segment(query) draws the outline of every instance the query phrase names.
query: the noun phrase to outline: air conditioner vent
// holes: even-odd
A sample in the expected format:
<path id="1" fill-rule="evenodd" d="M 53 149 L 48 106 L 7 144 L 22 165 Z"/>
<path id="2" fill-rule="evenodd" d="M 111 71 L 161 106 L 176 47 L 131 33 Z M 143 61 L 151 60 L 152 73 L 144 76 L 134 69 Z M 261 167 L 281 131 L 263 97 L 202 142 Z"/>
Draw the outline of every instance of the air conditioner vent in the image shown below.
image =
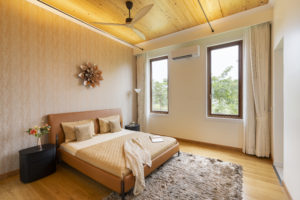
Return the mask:
<path id="1" fill-rule="evenodd" d="M 192 46 L 179 49 L 175 50 L 171 52 L 171 56 L 172 60 L 177 60 L 200 56 L 200 46 L 198 45 L 194 45 L 196 46 Z"/>

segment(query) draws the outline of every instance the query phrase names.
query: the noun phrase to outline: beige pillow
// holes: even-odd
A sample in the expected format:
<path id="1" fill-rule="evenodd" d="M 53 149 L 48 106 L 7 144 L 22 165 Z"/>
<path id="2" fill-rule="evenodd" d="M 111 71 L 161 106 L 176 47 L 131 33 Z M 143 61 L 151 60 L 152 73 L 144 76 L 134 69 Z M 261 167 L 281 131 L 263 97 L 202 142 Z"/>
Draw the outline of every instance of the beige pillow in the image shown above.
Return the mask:
<path id="1" fill-rule="evenodd" d="M 75 134 L 74 127 L 78 125 L 85 124 L 92 122 L 94 121 L 90 119 L 91 120 L 85 120 L 70 122 L 63 122 L 61 123 L 64 133 L 65 137 L 65 141 L 66 143 L 76 140 L 76 136 Z"/>
<path id="2" fill-rule="evenodd" d="M 109 121 L 110 127 L 112 133 L 121 131 L 122 130 L 120 124 L 120 120 L 118 119 L 114 119 Z"/>
<path id="3" fill-rule="evenodd" d="M 94 133 L 94 126 L 93 122 L 90 122 L 90 123 L 78 125 L 74 127 L 75 133 L 75 134 L 77 141 L 82 141 L 92 138 Z"/>
<path id="4" fill-rule="evenodd" d="M 116 119 L 119 120 L 120 123 L 120 116 L 118 115 L 114 115 L 112 116 L 111 116 L 103 118 L 98 118 L 99 122 L 100 129 L 100 133 L 106 133 L 110 132 L 110 126 L 109 121 L 112 120 Z"/>

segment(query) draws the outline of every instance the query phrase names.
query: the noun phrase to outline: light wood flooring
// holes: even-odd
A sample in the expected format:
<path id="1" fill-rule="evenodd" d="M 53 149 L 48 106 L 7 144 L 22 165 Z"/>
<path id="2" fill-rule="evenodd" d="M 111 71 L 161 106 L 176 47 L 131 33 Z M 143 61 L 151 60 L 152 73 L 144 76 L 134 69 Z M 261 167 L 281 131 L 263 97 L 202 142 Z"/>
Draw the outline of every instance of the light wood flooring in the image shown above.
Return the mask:
<path id="1" fill-rule="evenodd" d="M 57 172 L 49 176 L 29 184 L 24 184 L 19 181 L 19 175 L 12 176 L 3 180 L 0 180 L 0 200 L 13 200 L 26 199 L 30 200 L 41 199 L 51 200 L 56 199 L 78 199 L 82 200 L 87 199 L 101 199 L 109 194 L 111 191 L 103 186 L 68 166 L 64 164 L 57 166 Z M 253 156 L 248 156 L 236 150 L 219 147 L 203 144 L 199 144 L 191 142 L 180 141 L 180 148 L 182 152 L 187 152 L 197 154 L 208 157 L 217 158 L 222 160 L 239 164 L 243 166 L 243 195 L 244 199 L 258 199 L 267 200 L 272 199 L 281 200 L 288 199 L 278 181 L 275 173 L 272 167 L 271 160 L 267 159 L 260 159 Z"/>

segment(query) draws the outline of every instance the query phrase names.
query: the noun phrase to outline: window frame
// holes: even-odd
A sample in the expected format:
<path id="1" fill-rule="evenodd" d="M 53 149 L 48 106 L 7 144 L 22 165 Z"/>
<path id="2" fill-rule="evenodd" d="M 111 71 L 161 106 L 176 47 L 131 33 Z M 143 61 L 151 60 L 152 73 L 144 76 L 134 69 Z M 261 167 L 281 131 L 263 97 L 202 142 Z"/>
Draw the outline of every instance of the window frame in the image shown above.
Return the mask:
<path id="1" fill-rule="evenodd" d="M 151 113 L 164 114 L 168 114 L 169 112 L 169 65 L 168 56 L 160 56 L 162 57 L 158 57 L 150 59 L 150 111 Z M 168 77 L 167 75 L 168 81 L 167 79 L 168 88 L 167 93 L 168 91 L 168 96 L 167 94 L 168 100 L 168 111 L 154 111 L 152 108 L 152 62 L 155 61 L 164 60 L 167 59 L 168 66 L 167 67 Z"/>
<path id="2" fill-rule="evenodd" d="M 243 40 L 238 40 L 240 41 L 236 41 L 218 45 L 207 47 L 207 113 L 208 117 L 222 118 L 243 119 Z M 211 75 L 211 51 L 213 50 L 220 49 L 228 47 L 232 47 L 230 46 L 239 46 L 239 54 L 238 73 L 239 82 L 238 80 L 239 90 L 239 96 L 238 94 L 239 102 L 238 115 L 217 114 L 213 114 L 212 111 L 212 104 L 211 100 L 212 100 Z"/>

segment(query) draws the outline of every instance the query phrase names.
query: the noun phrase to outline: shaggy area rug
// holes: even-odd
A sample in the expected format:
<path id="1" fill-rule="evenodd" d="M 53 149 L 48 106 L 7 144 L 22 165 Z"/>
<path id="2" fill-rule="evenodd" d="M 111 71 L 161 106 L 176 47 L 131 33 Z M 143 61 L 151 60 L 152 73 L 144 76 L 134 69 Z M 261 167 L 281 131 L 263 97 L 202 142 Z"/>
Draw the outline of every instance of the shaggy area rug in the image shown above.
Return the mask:
<path id="1" fill-rule="evenodd" d="M 151 174 L 146 179 L 146 187 L 142 194 L 134 196 L 131 191 L 127 193 L 125 199 L 128 200 L 162 199 L 167 200 L 182 199 L 202 199 L 233 200 L 242 199 L 242 167 L 239 165 L 211 158 L 202 157 L 202 156 L 184 153 L 181 153 L 179 157 L 175 156 Z M 114 192 L 105 198 L 105 200 L 112 200 L 121 199 L 120 195 Z"/>

